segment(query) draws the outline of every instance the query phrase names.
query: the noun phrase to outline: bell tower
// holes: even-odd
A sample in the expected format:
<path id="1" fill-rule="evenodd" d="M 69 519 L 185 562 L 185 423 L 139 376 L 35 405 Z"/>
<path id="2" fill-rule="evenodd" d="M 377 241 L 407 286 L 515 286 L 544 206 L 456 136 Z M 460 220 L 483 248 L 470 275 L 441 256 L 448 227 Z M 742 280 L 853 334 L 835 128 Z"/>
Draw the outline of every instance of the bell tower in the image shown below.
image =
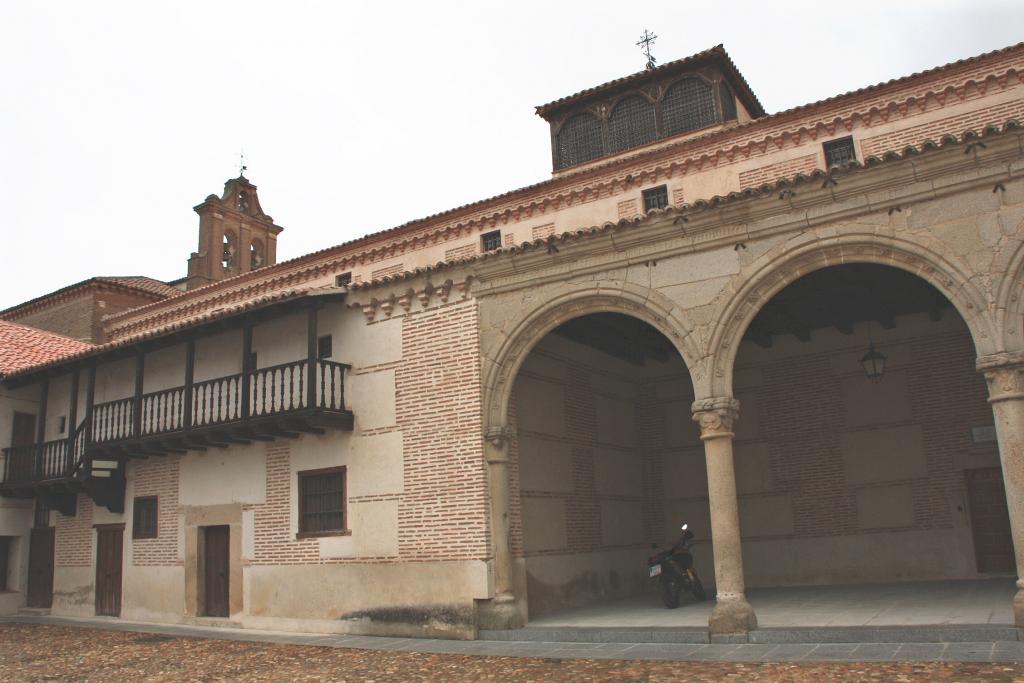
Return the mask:
<path id="1" fill-rule="evenodd" d="M 274 224 L 273 219 L 264 213 L 260 205 L 256 186 L 243 176 L 226 181 L 222 197 L 210 195 L 194 209 L 199 216 L 199 238 L 198 251 L 192 253 L 188 261 L 188 273 L 186 289 L 191 290 L 230 277 L 276 263 L 276 238 L 283 228 Z"/>

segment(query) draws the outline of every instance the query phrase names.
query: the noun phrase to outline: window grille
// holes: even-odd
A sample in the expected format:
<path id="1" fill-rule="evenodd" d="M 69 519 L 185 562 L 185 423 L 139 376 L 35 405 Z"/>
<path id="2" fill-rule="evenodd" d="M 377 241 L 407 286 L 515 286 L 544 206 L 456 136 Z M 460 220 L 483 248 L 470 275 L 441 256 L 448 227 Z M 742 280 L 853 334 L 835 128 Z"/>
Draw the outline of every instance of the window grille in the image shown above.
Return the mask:
<path id="1" fill-rule="evenodd" d="M 823 146 L 827 168 L 831 168 L 837 166 L 843 166 L 856 159 L 855 149 L 852 136 L 851 136 L 823 143 Z"/>
<path id="2" fill-rule="evenodd" d="M 149 496 L 147 497 L 135 497 L 133 504 L 133 522 L 132 539 L 156 538 L 158 534 L 157 529 L 157 496 Z"/>
<path id="3" fill-rule="evenodd" d="M 668 206 L 668 197 L 666 184 L 642 192 L 645 213 L 655 209 L 663 209 Z"/>
<path id="4" fill-rule="evenodd" d="M 603 150 L 601 135 L 601 125 L 597 118 L 589 114 L 579 114 L 569 119 L 561 128 L 557 136 L 556 144 L 557 148 L 557 168 L 564 168 L 585 162 L 602 156 Z"/>
<path id="5" fill-rule="evenodd" d="M 719 86 L 722 105 L 723 120 L 728 121 L 737 119 L 737 110 L 735 96 L 729 85 L 725 81 L 721 81 Z"/>
<path id="6" fill-rule="evenodd" d="M 0 591 L 4 591 L 8 590 L 8 569 L 10 550 L 10 545 L 11 537 L 0 537 Z"/>
<path id="7" fill-rule="evenodd" d="M 714 93 L 711 86 L 699 78 L 689 77 L 677 82 L 668 90 L 661 103 L 665 135 L 674 135 L 714 124 L 720 120 L 715 103 Z"/>
<path id="8" fill-rule="evenodd" d="M 619 102 L 615 107 L 609 119 L 609 142 L 610 152 L 616 152 L 636 147 L 657 139 L 656 115 L 654 105 L 640 96 L 631 96 Z"/>
<path id="9" fill-rule="evenodd" d="M 345 467 L 323 469 L 298 473 L 299 491 L 299 534 L 319 534 L 346 531 L 345 506 Z"/>
<path id="10" fill-rule="evenodd" d="M 346 272 L 336 276 L 336 286 L 340 287 L 344 286 L 348 286 L 352 281 L 352 272 Z"/>
<path id="11" fill-rule="evenodd" d="M 39 498 L 37 497 L 34 514 L 34 527 L 39 528 L 50 527 L 50 508 Z"/>
<path id="12" fill-rule="evenodd" d="M 500 230 L 497 230 L 486 233 L 481 236 L 482 251 L 486 252 L 498 249 L 502 246 L 502 239 Z"/>

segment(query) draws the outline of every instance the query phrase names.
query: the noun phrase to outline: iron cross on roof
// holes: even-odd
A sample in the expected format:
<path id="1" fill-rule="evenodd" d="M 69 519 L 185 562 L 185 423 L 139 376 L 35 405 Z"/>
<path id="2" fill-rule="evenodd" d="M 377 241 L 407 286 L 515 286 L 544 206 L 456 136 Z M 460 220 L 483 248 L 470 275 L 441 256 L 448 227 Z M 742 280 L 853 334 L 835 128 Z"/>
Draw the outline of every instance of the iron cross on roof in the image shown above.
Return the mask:
<path id="1" fill-rule="evenodd" d="M 652 55 L 650 49 L 651 44 L 657 39 L 656 34 L 651 33 L 645 29 L 641 39 L 635 44 L 638 46 L 642 46 L 641 48 L 647 59 L 646 69 L 655 69 L 656 60 Z"/>

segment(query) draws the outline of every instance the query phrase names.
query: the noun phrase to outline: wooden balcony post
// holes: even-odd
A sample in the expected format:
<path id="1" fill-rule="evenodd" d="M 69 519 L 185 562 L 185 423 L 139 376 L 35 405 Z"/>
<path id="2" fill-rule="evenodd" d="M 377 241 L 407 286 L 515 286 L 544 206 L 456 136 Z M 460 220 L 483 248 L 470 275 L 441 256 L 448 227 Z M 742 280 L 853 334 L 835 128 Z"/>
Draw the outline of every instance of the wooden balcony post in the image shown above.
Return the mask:
<path id="1" fill-rule="evenodd" d="M 36 441 L 34 449 L 34 463 L 35 479 L 38 480 L 42 478 L 42 451 L 45 438 L 49 380 L 45 379 L 42 384 L 41 390 L 39 414 L 36 426 Z"/>
<path id="2" fill-rule="evenodd" d="M 87 376 L 86 401 L 84 421 L 85 425 L 83 450 L 83 454 L 92 441 L 93 435 L 93 419 L 95 392 L 96 365 L 90 365 Z"/>
<path id="3" fill-rule="evenodd" d="M 76 368 L 72 371 L 71 380 L 71 384 L 69 394 L 69 406 L 66 426 L 68 435 L 67 438 L 65 474 L 70 475 L 74 466 L 74 444 L 77 425 L 77 412 L 80 372 L 80 369 Z"/>
<path id="4" fill-rule="evenodd" d="M 242 352 L 242 361 L 241 365 L 242 369 L 241 390 L 241 415 L 242 419 L 248 419 L 250 416 L 250 398 L 252 374 L 255 368 L 251 367 L 253 328 L 252 324 L 247 323 L 243 329 Z"/>
<path id="5" fill-rule="evenodd" d="M 316 403 L 317 351 L 318 312 L 315 304 L 310 307 L 308 314 L 307 323 L 308 360 L 307 369 L 307 395 L 306 408 L 309 409 L 317 407 Z"/>
<path id="6" fill-rule="evenodd" d="M 144 380 L 145 353 L 140 349 L 136 356 L 135 383 L 135 390 L 133 404 L 132 436 L 137 438 L 141 436 L 142 430 L 142 399 Z"/>
<path id="7" fill-rule="evenodd" d="M 182 431 L 188 431 L 192 428 L 194 371 L 195 351 L 195 340 L 191 339 L 187 342 L 186 349 L 185 370 L 182 425 Z"/>

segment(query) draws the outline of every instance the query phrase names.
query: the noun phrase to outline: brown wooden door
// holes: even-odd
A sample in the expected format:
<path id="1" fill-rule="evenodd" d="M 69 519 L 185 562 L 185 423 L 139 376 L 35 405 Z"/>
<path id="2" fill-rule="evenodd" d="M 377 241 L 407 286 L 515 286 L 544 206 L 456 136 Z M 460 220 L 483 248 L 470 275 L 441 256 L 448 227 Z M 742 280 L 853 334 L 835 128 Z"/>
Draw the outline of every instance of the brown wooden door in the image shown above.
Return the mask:
<path id="1" fill-rule="evenodd" d="M 27 606 L 37 608 L 48 608 L 52 606 L 54 565 L 54 546 L 55 536 L 53 527 L 37 527 L 30 530 L 29 564 Z"/>
<path id="2" fill-rule="evenodd" d="M 205 526 L 204 541 L 204 591 L 205 597 L 204 614 L 208 616 L 229 617 L 229 526 Z"/>
<path id="3" fill-rule="evenodd" d="M 16 447 L 33 445 L 35 438 L 35 431 L 36 417 L 32 414 L 17 412 L 13 414 L 11 446 Z M 12 453 L 12 460 L 8 474 L 12 481 L 24 481 L 29 479 L 31 475 L 31 452 L 27 450 L 17 450 Z"/>
<path id="4" fill-rule="evenodd" d="M 1004 485 L 1000 467 L 969 470 L 965 471 L 978 573 L 1011 573 L 1015 571 L 1015 564 Z"/>
<path id="5" fill-rule="evenodd" d="M 123 526 L 119 525 L 115 527 L 97 527 L 96 593 L 95 598 L 95 609 L 97 615 L 113 616 L 120 616 L 121 605 Z"/>

